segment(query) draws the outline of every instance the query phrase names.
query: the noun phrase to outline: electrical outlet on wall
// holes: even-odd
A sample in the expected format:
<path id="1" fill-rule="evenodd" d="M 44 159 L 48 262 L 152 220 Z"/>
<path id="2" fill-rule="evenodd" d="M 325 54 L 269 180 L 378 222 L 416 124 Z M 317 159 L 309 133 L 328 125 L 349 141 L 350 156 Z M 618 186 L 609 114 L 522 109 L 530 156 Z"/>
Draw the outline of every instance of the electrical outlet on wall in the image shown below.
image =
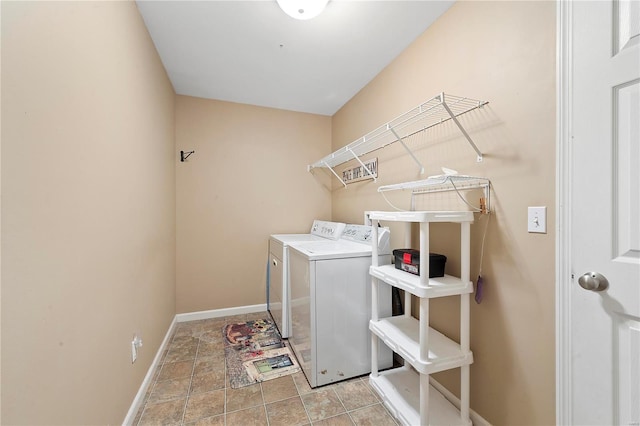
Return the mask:
<path id="1" fill-rule="evenodd" d="M 133 336 L 133 340 L 131 342 L 131 349 L 132 363 L 136 362 L 138 349 L 143 345 L 142 339 L 138 334 L 134 334 Z"/>

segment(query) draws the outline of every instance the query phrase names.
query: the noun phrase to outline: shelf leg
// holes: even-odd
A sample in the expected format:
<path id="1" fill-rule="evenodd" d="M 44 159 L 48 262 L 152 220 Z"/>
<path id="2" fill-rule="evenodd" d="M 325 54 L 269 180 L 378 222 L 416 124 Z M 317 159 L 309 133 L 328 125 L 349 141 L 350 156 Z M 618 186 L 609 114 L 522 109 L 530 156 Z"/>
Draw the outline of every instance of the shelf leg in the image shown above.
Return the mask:
<path id="1" fill-rule="evenodd" d="M 379 321 L 379 307 L 378 294 L 379 284 L 377 278 L 371 276 L 371 321 Z M 371 335 L 371 377 L 378 377 L 378 338 L 373 332 L 369 331 Z M 378 251 L 378 247 L 377 243 L 378 239 L 378 229 L 379 221 L 373 218 L 372 223 L 372 237 L 371 241 L 373 241 L 372 248 L 372 266 L 379 266 Z"/>
<path id="2" fill-rule="evenodd" d="M 412 311 L 412 300 L 411 293 L 407 291 L 404 291 L 404 317 L 412 317 L 411 309 Z M 405 248 L 412 248 L 412 222 L 405 222 Z M 413 204 L 413 198 L 412 201 Z"/>
<path id="3" fill-rule="evenodd" d="M 372 361 L 371 370 L 371 377 L 378 377 L 378 350 L 379 340 L 375 334 L 371 331 L 371 363 Z"/>
<path id="4" fill-rule="evenodd" d="M 428 286 L 429 282 L 429 223 L 425 222 L 420 222 L 420 249 L 422 252 L 420 256 L 419 264 L 420 280 L 420 285 L 424 287 Z"/>
<path id="5" fill-rule="evenodd" d="M 463 353 L 468 353 L 470 350 L 470 294 L 465 294 L 460 296 L 460 346 Z M 470 281 L 470 222 L 463 222 L 461 225 L 461 279 Z M 461 367 L 460 413 L 461 419 L 465 422 L 469 421 L 470 388 L 470 369 L 469 364 Z"/>
<path id="6" fill-rule="evenodd" d="M 466 423 L 469 421 L 470 383 L 469 384 L 470 376 L 470 369 L 469 364 L 461 367 L 461 384 L 460 407 L 460 414 L 462 421 Z"/>
<path id="7" fill-rule="evenodd" d="M 429 381 L 429 374 L 421 374 L 420 377 L 420 425 L 425 426 L 429 426 L 429 392 L 430 388 Z"/>
<path id="8" fill-rule="evenodd" d="M 460 278 L 464 281 L 471 281 L 470 272 L 470 222 L 462 222 L 461 225 L 461 273 Z"/>
<path id="9" fill-rule="evenodd" d="M 412 296 L 410 292 L 405 290 L 404 293 L 404 316 L 407 317 L 411 317 L 412 315 Z"/>
<path id="10" fill-rule="evenodd" d="M 419 335 L 420 359 L 423 362 L 428 361 L 428 350 L 429 321 L 429 298 L 421 298 L 420 301 Z"/>
<path id="11" fill-rule="evenodd" d="M 410 222 L 406 222 L 405 225 L 405 248 L 412 248 L 412 240 L 411 236 L 412 228 L 412 223 Z"/>
<path id="12" fill-rule="evenodd" d="M 460 330 L 460 347 L 463 352 L 467 352 L 470 351 L 470 309 L 469 294 L 459 296 L 461 297 Z"/>

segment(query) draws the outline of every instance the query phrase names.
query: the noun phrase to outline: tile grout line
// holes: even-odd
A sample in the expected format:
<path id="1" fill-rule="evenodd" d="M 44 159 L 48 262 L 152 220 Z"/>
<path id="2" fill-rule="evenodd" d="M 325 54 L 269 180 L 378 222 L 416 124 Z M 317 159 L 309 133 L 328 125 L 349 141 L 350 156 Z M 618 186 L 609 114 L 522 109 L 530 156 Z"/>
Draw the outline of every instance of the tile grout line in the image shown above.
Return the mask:
<path id="1" fill-rule="evenodd" d="M 223 369 L 224 379 L 224 393 L 223 418 L 223 422 L 225 426 L 227 425 L 227 388 L 227 383 L 230 387 L 230 380 L 228 384 L 227 382 L 228 373 L 227 366 L 226 352 L 225 337 L 223 331 L 226 326 L 223 326 L 222 330 L 218 330 L 222 336 L 223 355 L 224 365 Z"/>
<path id="2" fill-rule="evenodd" d="M 182 416 L 180 424 L 182 425 L 186 424 L 184 422 L 188 404 L 191 394 L 191 387 L 193 383 L 193 379 L 195 371 L 197 357 L 201 341 L 199 336 L 198 338 L 198 343 L 194 357 L 193 362 L 192 371 L 190 376 L 189 385 L 187 389 L 187 394 L 185 399 L 185 403 L 184 403 Z M 163 365 L 164 367 L 164 362 Z"/>
<path id="3" fill-rule="evenodd" d="M 259 383 L 261 395 L 263 405 L 262 403 L 262 405 L 265 415 L 266 420 L 267 422 L 267 426 L 270 426 L 269 416 L 268 413 L 266 401 L 264 397 L 264 392 L 262 386 L 263 381 Z"/>
<path id="4" fill-rule="evenodd" d="M 303 398 L 302 399 L 302 395 L 298 394 L 298 398 L 299 398 L 305 411 L 305 413 L 310 424 L 313 425 L 313 421 L 312 421 L 308 410 Z M 294 382 L 294 386 L 296 386 L 295 384 L 295 380 Z M 297 387 L 296 388 L 297 390 Z"/>
<path id="5" fill-rule="evenodd" d="M 345 411 L 351 421 L 354 425 L 356 424 L 354 420 L 351 416 L 344 402 L 340 396 L 338 392 L 333 389 L 333 390 L 335 394 Z M 335 417 L 342 414 L 337 414 L 339 415 L 333 416 L 334 417 Z"/>

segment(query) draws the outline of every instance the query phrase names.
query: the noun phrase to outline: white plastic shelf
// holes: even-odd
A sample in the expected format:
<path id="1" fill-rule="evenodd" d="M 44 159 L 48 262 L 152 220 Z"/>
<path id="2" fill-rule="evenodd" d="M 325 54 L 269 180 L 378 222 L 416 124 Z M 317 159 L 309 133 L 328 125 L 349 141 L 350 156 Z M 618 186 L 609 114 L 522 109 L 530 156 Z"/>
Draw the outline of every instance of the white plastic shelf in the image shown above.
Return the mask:
<path id="1" fill-rule="evenodd" d="M 382 372 L 376 377 L 370 376 L 370 383 L 382 398 L 384 403 L 394 417 L 405 425 L 420 425 L 419 403 L 420 397 L 419 385 L 420 377 L 417 372 L 408 367 L 403 367 Z M 429 425 L 471 426 L 471 420 L 462 420 L 459 410 L 450 402 L 434 387 L 429 385 Z"/>
<path id="2" fill-rule="evenodd" d="M 427 258 L 423 256 L 420 260 L 421 275 L 414 275 L 398 269 L 393 265 L 379 265 L 375 251 L 370 272 L 372 278 L 372 295 L 377 294 L 379 286 L 383 283 L 405 290 L 405 306 L 411 304 L 411 295 L 419 297 L 420 309 L 420 319 L 415 319 L 409 315 L 380 319 L 376 302 L 372 301 L 372 312 L 376 313 L 369 322 L 373 349 L 382 341 L 406 360 L 404 368 L 380 372 L 377 368 L 377 353 L 372 350 L 372 367 L 370 381 L 375 390 L 379 393 L 392 414 L 403 424 L 414 425 L 471 425 L 469 414 L 470 374 L 470 365 L 473 361 L 473 355 L 470 349 L 470 293 L 474 290 L 470 277 L 470 227 L 474 220 L 473 211 L 402 211 L 396 212 L 376 211 L 369 214 L 372 221 L 372 234 L 376 237 L 380 220 L 420 223 L 420 252 L 429 254 L 429 225 L 434 222 L 458 223 L 460 227 L 460 278 L 448 275 L 435 278 L 428 278 L 429 267 Z M 429 298 L 460 296 L 460 341 L 457 343 L 429 327 Z M 460 394 L 459 409 L 442 395 L 431 383 L 430 373 L 460 368 Z"/>
<path id="3" fill-rule="evenodd" d="M 451 222 L 449 223 L 474 222 L 474 216 L 472 211 L 398 211 L 394 212 L 386 211 L 371 211 L 368 216 L 374 220 L 381 220 L 403 222 Z"/>
<path id="4" fill-rule="evenodd" d="M 426 286 L 420 283 L 420 277 L 401 270 L 396 269 L 394 265 L 383 265 L 378 267 L 370 266 L 370 275 L 383 281 L 388 284 L 406 291 L 420 298 L 433 298 L 473 293 L 473 283 L 470 281 L 464 281 L 459 278 L 448 275 L 442 277 L 430 278 Z"/>
<path id="5" fill-rule="evenodd" d="M 370 321 L 370 330 L 374 333 L 390 348 L 413 366 L 420 374 L 430 374 L 471 364 L 473 360 L 472 352 L 463 352 L 459 344 L 434 329 L 429 328 L 428 339 L 428 360 L 420 360 L 419 327 L 419 321 L 413 317 L 397 316 L 376 321 Z"/>

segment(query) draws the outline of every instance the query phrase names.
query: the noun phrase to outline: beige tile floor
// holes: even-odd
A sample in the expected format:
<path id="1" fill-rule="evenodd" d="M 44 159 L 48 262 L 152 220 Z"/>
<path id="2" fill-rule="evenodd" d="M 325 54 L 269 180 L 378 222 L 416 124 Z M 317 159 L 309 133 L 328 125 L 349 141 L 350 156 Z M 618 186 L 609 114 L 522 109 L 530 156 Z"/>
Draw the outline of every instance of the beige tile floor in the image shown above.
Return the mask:
<path id="1" fill-rule="evenodd" d="M 156 371 L 144 401 L 134 421 L 134 425 L 265 425 L 272 426 L 315 425 L 322 426 L 367 425 L 393 426 L 397 424 L 381 403 L 376 393 L 369 387 L 367 376 L 318 388 L 311 389 L 304 375 L 300 373 L 237 389 L 231 389 L 226 372 L 222 328 L 225 324 L 270 317 L 266 312 L 252 314 L 179 323 Z"/>

